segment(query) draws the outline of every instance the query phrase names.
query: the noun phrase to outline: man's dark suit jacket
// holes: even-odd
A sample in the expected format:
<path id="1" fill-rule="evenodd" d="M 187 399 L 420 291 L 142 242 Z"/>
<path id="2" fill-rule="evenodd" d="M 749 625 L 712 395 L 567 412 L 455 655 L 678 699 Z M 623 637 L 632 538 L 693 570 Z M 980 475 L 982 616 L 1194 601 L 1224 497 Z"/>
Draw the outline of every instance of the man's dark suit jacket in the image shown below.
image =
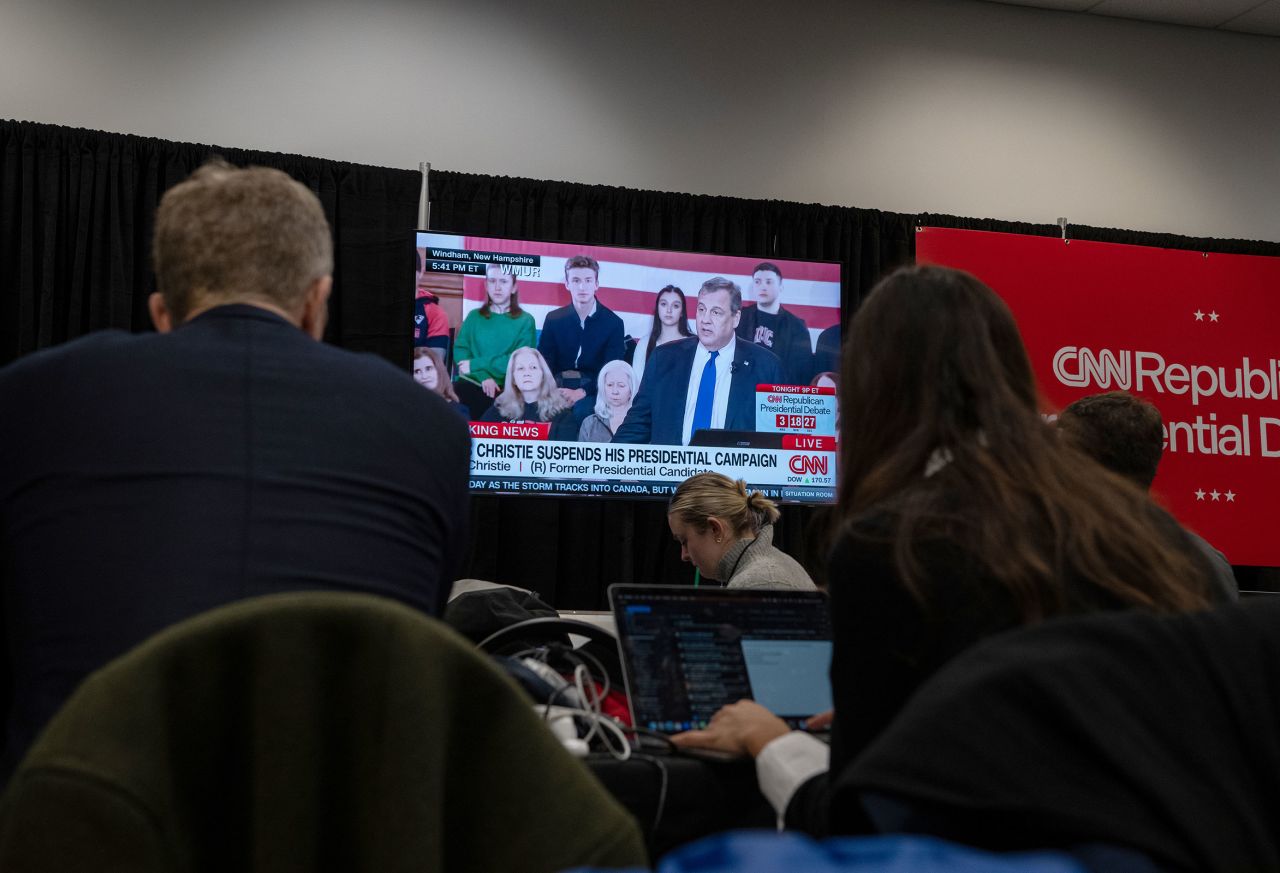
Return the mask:
<path id="1" fill-rule="evenodd" d="M 0 372 L 0 571 L 7 687 L 0 688 L 7 726 L 0 780 L 5 780 L 37 733 L 84 676 L 168 625 L 229 601 L 278 591 L 312 589 L 361 591 L 391 597 L 432 615 L 443 611 L 467 519 L 468 434 L 465 423 L 440 398 L 386 361 L 318 343 L 280 317 L 256 306 L 234 305 L 210 310 L 166 335 L 103 332 L 21 359 Z"/>
<path id="2" fill-rule="evenodd" d="M 585 320 L 585 328 L 572 305 L 561 307 L 548 314 L 544 321 L 537 346 L 557 379 L 557 385 L 561 384 L 561 373 L 566 370 L 578 370 L 582 375 L 578 386 L 590 396 L 597 394 L 596 379 L 600 369 L 611 360 L 623 359 L 625 353 L 624 324 L 619 316 L 598 301 L 595 312 Z"/>
<path id="3" fill-rule="evenodd" d="M 613 442 L 670 445 L 682 445 L 686 400 L 694 358 L 699 341 L 693 336 L 656 347 L 647 363 L 640 389 L 630 411 L 614 436 Z M 778 358 L 768 350 L 739 339 L 736 344 L 724 430 L 755 431 L 756 384 L 782 382 L 782 367 Z"/>

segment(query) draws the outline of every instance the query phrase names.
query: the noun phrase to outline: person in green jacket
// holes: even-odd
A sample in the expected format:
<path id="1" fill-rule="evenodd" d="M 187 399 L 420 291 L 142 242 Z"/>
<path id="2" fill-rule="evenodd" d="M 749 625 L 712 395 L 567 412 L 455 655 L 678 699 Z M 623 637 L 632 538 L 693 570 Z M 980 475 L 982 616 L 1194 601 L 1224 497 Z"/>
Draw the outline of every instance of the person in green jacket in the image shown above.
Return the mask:
<path id="1" fill-rule="evenodd" d="M 503 388 L 508 361 L 512 352 L 519 348 L 536 345 L 536 331 L 533 316 L 521 309 L 518 297 L 517 278 L 506 265 L 491 264 L 487 267 L 485 280 L 486 300 L 482 306 L 467 315 L 456 337 L 454 354 L 458 375 L 455 385 L 460 401 L 469 408 L 473 420 L 478 420 L 492 404 L 494 399 Z"/>

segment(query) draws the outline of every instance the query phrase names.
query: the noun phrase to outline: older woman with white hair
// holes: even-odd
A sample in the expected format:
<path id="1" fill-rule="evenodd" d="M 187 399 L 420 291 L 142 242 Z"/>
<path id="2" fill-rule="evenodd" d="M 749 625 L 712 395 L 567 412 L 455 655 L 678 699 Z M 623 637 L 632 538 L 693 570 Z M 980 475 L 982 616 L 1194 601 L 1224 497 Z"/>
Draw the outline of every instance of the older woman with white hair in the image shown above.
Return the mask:
<path id="1" fill-rule="evenodd" d="M 598 393 L 594 412 L 583 421 L 578 434 L 578 441 L 604 443 L 611 442 L 615 431 L 622 423 L 631 407 L 637 388 L 638 380 L 632 366 L 623 360 L 612 360 L 602 367 L 597 378 Z"/>

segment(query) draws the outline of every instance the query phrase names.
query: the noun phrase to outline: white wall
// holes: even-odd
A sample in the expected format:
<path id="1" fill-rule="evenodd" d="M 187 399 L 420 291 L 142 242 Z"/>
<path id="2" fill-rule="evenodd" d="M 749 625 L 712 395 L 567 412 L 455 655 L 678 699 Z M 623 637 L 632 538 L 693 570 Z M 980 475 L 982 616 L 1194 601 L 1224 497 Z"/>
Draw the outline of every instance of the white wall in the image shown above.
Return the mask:
<path id="1" fill-rule="evenodd" d="M 189 4 L 156 0 L 0 0 L 0 116 L 402 167 L 429 159 L 437 168 L 682 191 L 1051 222 L 1062 214 L 1077 223 L 1208 236 L 1280 239 L 1280 39 L 1083 16 L 966 0 L 688 0 L 517 2 L 473 0 Z"/>

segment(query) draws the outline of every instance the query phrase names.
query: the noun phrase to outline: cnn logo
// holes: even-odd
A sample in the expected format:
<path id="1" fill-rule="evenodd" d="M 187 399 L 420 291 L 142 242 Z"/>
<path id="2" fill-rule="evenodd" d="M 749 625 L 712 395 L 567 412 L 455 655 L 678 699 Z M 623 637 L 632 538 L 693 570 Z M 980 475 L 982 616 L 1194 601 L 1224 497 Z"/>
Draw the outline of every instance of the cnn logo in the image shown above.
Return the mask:
<path id="1" fill-rule="evenodd" d="M 799 475 L 827 475 L 829 459 L 825 456 L 805 455 L 793 455 L 788 463 L 792 472 Z"/>

